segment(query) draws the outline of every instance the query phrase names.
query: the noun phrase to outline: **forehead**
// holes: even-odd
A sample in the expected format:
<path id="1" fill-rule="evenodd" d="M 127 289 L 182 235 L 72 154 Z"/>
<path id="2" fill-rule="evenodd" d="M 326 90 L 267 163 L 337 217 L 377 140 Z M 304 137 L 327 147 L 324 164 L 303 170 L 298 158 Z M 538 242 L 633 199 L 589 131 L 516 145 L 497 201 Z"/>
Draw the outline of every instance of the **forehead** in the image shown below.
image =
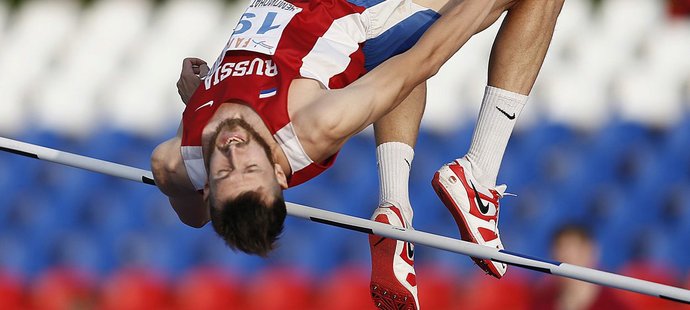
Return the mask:
<path id="1" fill-rule="evenodd" d="M 259 194 L 262 198 L 262 200 L 270 204 L 273 201 L 269 201 L 272 196 L 269 190 L 270 186 L 263 185 L 253 186 L 234 186 L 231 184 L 225 184 L 219 185 L 212 195 L 212 199 L 215 199 L 217 207 L 222 204 L 218 202 L 226 201 L 237 197 L 245 193 L 250 192 L 255 192 Z"/>

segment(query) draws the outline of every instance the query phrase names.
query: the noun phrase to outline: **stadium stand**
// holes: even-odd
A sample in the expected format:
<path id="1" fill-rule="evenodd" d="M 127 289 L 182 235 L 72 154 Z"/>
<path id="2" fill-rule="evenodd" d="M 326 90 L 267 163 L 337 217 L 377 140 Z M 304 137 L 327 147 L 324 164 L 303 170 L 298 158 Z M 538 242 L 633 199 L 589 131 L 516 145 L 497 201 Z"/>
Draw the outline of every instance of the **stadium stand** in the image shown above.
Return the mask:
<path id="1" fill-rule="evenodd" d="M 681 0 L 669 8 L 660 0 L 568 0 L 565 5 L 550 52 L 532 98 L 508 148 L 499 180 L 520 196 L 503 200 L 501 223 L 505 246 L 513 251 L 548 258 L 548 239 L 557 228 L 570 221 L 589 221 L 602 251 L 601 268 L 679 285 L 690 281 L 690 94 L 690 23 Z M 227 250 L 209 227 L 197 230 L 182 225 L 156 188 L 7 154 L 0 153 L 0 304 L 2 309 L 100 308 L 105 309 L 212 309 L 231 307 L 249 309 L 323 309 L 327 301 L 338 300 L 343 309 L 370 307 L 367 291 L 369 255 L 365 235 L 289 218 L 280 247 L 268 261 Z M 174 88 L 182 58 L 193 55 L 213 62 L 242 11 L 242 1 L 200 0 L 141 1 L 137 0 L 33 0 L 0 3 L 0 135 L 146 169 L 151 150 L 175 131 L 183 107 Z M 486 78 L 486 58 L 495 27 L 471 40 L 429 84 L 429 101 L 417 150 L 410 185 L 417 229 L 458 238 L 455 226 L 428 184 L 434 172 L 443 162 L 466 152 Z M 421 303 L 429 309 L 451 309 L 460 304 L 486 309 L 529 309 L 532 301 L 530 286 L 535 276 L 513 268 L 506 279 L 484 287 L 491 291 L 473 292 L 468 283 L 494 281 L 475 272 L 468 258 L 420 246 L 417 255 Z M 316 180 L 286 192 L 287 200 L 367 218 L 377 200 L 373 134 L 369 130 L 347 143 L 334 167 Z M 624 295 L 638 306 L 675 309 L 675 305 Z M 479 293 L 512 296 L 499 304 L 478 304 Z"/>

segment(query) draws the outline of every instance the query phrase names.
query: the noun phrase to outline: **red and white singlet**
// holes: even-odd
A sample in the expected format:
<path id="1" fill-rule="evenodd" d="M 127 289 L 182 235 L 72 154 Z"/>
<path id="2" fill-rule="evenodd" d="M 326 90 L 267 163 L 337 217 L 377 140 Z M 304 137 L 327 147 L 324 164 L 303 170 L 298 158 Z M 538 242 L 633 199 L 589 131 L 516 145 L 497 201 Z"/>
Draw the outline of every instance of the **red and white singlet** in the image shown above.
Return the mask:
<path id="1" fill-rule="evenodd" d="M 201 139 L 203 129 L 221 104 L 232 100 L 241 101 L 258 113 L 288 158 L 292 172 L 288 185 L 294 186 L 313 178 L 332 165 L 335 155 L 320 163 L 314 163 L 304 151 L 294 131 L 287 109 L 288 90 L 292 80 L 299 78 L 310 78 L 318 81 L 327 88 L 342 88 L 361 76 L 370 68 L 393 55 L 390 40 L 397 40 L 400 46 L 398 53 L 408 48 L 416 41 L 415 32 L 407 28 L 414 27 L 419 36 L 419 29 L 430 25 L 438 16 L 434 12 L 405 0 L 384 1 L 365 1 L 356 4 L 341 0 L 296 1 L 272 0 L 253 0 L 243 15 L 217 61 L 190 100 L 183 114 L 183 129 L 181 153 L 189 176 L 196 189 L 202 189 L 207 181 L 207 174 L 202 156 Z M 385 46 L 385 52 L 377 45 Z M 373 52 L 367 54 L 367 47 Z"/>

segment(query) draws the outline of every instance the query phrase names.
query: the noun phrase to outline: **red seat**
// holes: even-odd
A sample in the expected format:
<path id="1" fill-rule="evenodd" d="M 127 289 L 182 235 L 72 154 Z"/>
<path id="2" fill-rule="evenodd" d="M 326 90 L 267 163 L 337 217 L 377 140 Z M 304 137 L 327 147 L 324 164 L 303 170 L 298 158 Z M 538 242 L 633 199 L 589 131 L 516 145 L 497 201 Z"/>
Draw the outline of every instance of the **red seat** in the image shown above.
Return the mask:
<path id="1" fill-rule="evenodd" d="M 127 309 L 134 310 L 168 309 L 172 306 L 169 300 L 168 289 L 163 277 L 149 270 L 137 268 L 129 268 L 117 272 L 110 277 L 106 282 L 103 288 L 100 301 L 100 309 L 111 310 Z"/>
<path id="2" fill-rule="evenodd" d="M 3 309 L 13 310 L 17 310 L 27 308 L 24 304 L 24 293 L 22 280 L 19 277 L 8 274 L 9 273 L 0 272 L 0 303 Z"/>
<path id="3" fill-rule="evenodd" d="M 668 267 L 657 264 L 646 262 L 634 262 L 622 268 L 621 274 L 632 277 L 668 285 L 678 286 L 679 282 L 674 276 L 677 272 Z M 687 305 L 682 304 L 669 301 L 659 298 L 622 290 L 616 290 L 616 295 L 628 305 L 632 309 L 652 309 L 659 310 L 686 309 Z"/>
<path id="4" fill-rule="evenodd" d="M 370 272 L 368 266 L 346 266 L 337 269 L 326 278 L 320 280 L 314 291 L 317 294 L 316 299 L 311 308 L 316 309 L 345 310 L 354 309 L 362 310 L 376 309 L 371 299 L 369 290 Z"/>
<path id="5" fill-rule="evenodd" d="M 283 268 L 277 267 L 264 270 L 251 279 L 245 295 L 246 301 L 246 309 L 265 310 L 298 310 L 307 309 L 311 303 L 311 280 L 307 274 L 292 268 Z"/>
<path id="6" fill-rule="evenodd" d="M 93 282 L 91 277 L 80 271 L 72 269 L 60 268 L 46 271 L 35 281 L 30 292 L 32 306 L 36 309 L 63 309 L 92 308 L 94 303 L 95 292 L 93 288 Z"/>
<path id="7" fill-rule="evenodd" d="M 177 309 L 193 309 L 202 310 L 225 309 L 241 309 L 244 307 L 242 303 L 240 288 L 240 280 L 228 271 L 217 268 L 202 267 L 190 271 L 180 279 L 175 290 L 176 302 Z"/>
<path id="8" fill-rule="evenodd" d="M 462 284 L 466 288 L 463 301 L 455 304 L 459 306 L 453 309 L 468 309 L 479 310 L 502 309 L 526 310 L 531 309 L 532 301 L 532 291 L 524 271 L 514 268 L 507 272 L 503 278 L 499 280 L 482 273 L 477 272 L 465 281 L 461 279 Z"/>
<path id="9" fill-rule="evenodd" d="M 464 297 L 462 287 L 453 270 L 441 267 L 429 266 L 422 266 L 416 268 L 417 281 L 418 285 L 418 295 L 421 309 L 449 309 L 458 308 L 462 308 L 461 304 Z"/>

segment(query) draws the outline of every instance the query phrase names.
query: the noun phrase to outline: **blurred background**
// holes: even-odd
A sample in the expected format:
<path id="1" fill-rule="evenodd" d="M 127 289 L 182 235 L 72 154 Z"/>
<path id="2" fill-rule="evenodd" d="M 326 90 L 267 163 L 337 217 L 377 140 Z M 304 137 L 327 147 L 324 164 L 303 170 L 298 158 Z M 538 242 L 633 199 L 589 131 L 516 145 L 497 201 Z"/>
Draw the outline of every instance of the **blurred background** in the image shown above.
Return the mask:
<path id="1" fill-rule="evenodd" d="M 498 180 L 519 196 L 502 199 L 501 232 L 505 248 L 532 256 L 557 258 L 690 289 L 690 1 L 684 0 L 566 0 L 546 62 L 507 151 Z M 335 309 L 372 308 L 368 295 L 369 254 L 367 236 L 289 217 L 280 247 L 267 261 L 231 251 L 216 237 L 209 226 L 196 230 L 180 223 L 163 195 L 149 186 L 4 153 L 0 155 L 0 308 L 5 309 Z M 87 1 L 55 0 L 9 1 L 0 2 L 0 136 L 148 169 L 152 148 L 175 133 L 183 107 L 175 87 L 183 57 L 196 56 L 213 63 L 243 10 L 244 1 L 198 0 L 99 0 Z M 472 39 L 429 83 L 429 98 L 414 162 L 410 190 L 416 229 L 458 238 L 457 228 L 429 185 L 433 174 L 440 165 L 467 152 L 485 83 L 489 49 L 498 27 L 493 27 Z M 634 294 L 581 287 L 513 267 L 501 282 L 480 274 L 467 257 L 421 246 L 416 250 L 421 303 L 426 309 L 553 309 L 570 288 L 589 292 L 589 303 L 574 304 L 585 310 L 602 301 L 616 302 L 613 307 L 676 309 L 681 306 Z M 285 192 L 289 201 L 368 218 L 378 202 L 373 133 L 368 130 L 348 142 L 332 169 L 310 182 Z M 574 224 L 576 237 L 555 237 Z"/>

